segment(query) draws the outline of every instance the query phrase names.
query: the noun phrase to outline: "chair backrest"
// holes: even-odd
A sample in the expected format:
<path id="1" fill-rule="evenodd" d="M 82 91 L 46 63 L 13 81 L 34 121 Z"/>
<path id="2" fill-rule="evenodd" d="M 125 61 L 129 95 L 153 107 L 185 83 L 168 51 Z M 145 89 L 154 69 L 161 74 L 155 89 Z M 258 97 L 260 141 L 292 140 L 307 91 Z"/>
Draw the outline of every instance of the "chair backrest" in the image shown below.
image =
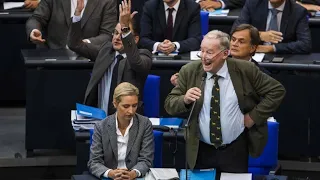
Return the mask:
<path id="1" fill-rule="evenodd" d="M 160 76 L 152 75 L 148 75 L 148 76 L 145 83 L 144 88 L 143 100 L 144 104 L 144 116 L 151 117 L 159 117 L 160 96 Z"/>
<path id="2" fill-rule="evenodd" d="M 278 160 L 278 145 L 279 123 L 277 122 L 268 122 L 268 140 L 263 152 L 260 156 L 261 157 L 255 158 L 249 157 L 249 172 L 255 174 L 268 174 L 268 171 L 265 170 L 273 168 L 277 166 Z"/>
<path id="3" fill-rule="evenodd" d="M 203 36 L 207 34 L 209 29 L 209 13 L 205 11 L 200 11 L 201 25 L 201 31 Z"/>
<path id="4" fill-rule="evenodd" d="M 153 167 L 156 168 L 162 168 L 162 152 L 163 136 L 163 132 L 159 131 L 153 130 L 154 138 L 154 143 L 155 141 L 154 147 L 155 151 L 154 149 L 154 156 Z"/>

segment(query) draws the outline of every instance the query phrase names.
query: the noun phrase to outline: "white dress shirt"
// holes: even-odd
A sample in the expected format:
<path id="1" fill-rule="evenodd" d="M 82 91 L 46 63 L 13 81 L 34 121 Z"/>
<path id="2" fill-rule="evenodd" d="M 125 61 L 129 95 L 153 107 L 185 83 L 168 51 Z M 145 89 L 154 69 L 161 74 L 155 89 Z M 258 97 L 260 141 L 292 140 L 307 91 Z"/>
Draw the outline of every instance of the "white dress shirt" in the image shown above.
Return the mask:
<path id="1" fill-rule="evenodd" d="M 277 24 L 279 29 L 277 30 L 280 31 L 282 16 L 285 5 L 285 0 L 282 5 L 281 4 L 278 8 L 274 8 L 277 9 L 279 11 L 277 15 Z M 269 1 L 268 2 L 268 7 L 269 11 L 267 19 L 266 27 L 266 31 L 270 30 L 269 29 L 269 27 L 272 15 L 271 9 L 273 9 L 273 7 Z"/>
<path id="2" fill-rule="evenodd" d="M 133 117 L 130 121 L 130 123 L 128 127 L 127 127 L 125 132 L 123 136 L 118 126 L 117 114 L 117 112 L 115 116 L 116 118 L 116 130 L 117 138 L 118 156 L 118 163 L 117 168 L 123 168 L 127 169 L 126 163 L 125 161 L 127 149 L 129 137 L 129 131 L 132 126 L 133 122 Z M 108 178 L 108 173 L 113 169 L 110 169 L 106 171 L 103 176 L 107 178 Z M 138 170 L 134 169 L 138 174 L 139 177 L 141 174 Z"/>
<path id="3" fill-rule="evenodd" d="M 275 9 L 279 10 L 279 11 L 277 15 L 277 19 L 278 31 L 280 31 L 281 25 L 282 16 L 285 4 L 285 0 L 282 5 L 281 5 L 277 8 Z M 267 18 L 266 27 L 266 31 L 270 30 L 269 29 L 269 27 L 272 15 L 271 9 L 273 9 L 273 7 L 269 1 L 268 2 L 268 6 L 269 12 Z M 266 43 L 263 44 L 265 45 L 271 45 L 271 43 L 270 42 L 266 42 Z M 276 52 L 276 48 L 274 44 L 273 47 L 274 52 Z"/>
<path id="4" fill-rule="evenodd" d="M 217 80 L 220 88 L 220 118 L 221 124 L 222 140 L 223 140 L 222 144 L 229 144 L 235 140 L 244 130 L 245 126 L 244 125 L 244 116 L 241 111 L 239 106 L 237 97 L 227 66 L 227 62 L 225 62 L 221 69 L 216 73 L 221 77 Z M 201 140 L 208 144 L 212 144 L 210 141 L 210 109 L 211 103 L 212 89 L 214 85 L 214 79 L 212 78 L 213 74 L 208 72 L 207 71 L 207 76 L 204 88 L 204 100 L 202 108 L 199 115 L 199 124 L 201 135 Z"/>
<path id="5" fill-rule="evenodd" d="M 107 115 L 111 115 L 109 114 L 108 113 L 108 108 L 109 102 L 110 90 L 112 78 L 113 71 L 115 66 L 117 62 L 117 60 L 116 56 L 120 54 L 118 51 L 116 51 L 115 55 L 114 60 L 107 70 L 102 78 L 100 83 L 99 86 L 100 86 L 99 89 L 98 97 L 100 97 L 100 102 L 98 102 L 100 108 L 105 111 Z M 126 54 L 121 54 L 124 58 L 126 58 Z"/>
<path id="6" fill-rule="evenodd" d="M 174 8 L 174 9 L 172 13 L 173 21 L 173 27 L 174 29 L 175 21 L 178 9 L 180 4 L 180 0 L 176 1 L 178 2 L 171 8 Z M 169 16 L 169 11 L 168 9 L 170 8 L 164 1 L 164 5 L 165 15 L 166 22 L 167 24 L 168 14 Z M 153 47 L 153 52 L 151 53 L 153 53 L 157 52 L 157 49 L 158 45 L 162 42 L 156 42 Z M 180 44 L 177 42 L 173 42 L 176 46 L 176 49 L 177 53 L 180 47 Z"/>

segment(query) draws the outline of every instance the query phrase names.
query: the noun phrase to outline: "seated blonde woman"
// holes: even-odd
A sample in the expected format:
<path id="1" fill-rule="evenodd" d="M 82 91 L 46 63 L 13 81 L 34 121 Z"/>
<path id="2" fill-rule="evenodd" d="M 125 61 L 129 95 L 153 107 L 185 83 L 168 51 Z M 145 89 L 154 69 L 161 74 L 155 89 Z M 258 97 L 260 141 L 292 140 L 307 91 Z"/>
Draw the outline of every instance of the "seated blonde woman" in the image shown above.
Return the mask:
<path id="1" fill-rule="evenodd" d="M 129 179 L 129 180 L 144 176 L 152 165 L 154 154 L 154 141 L 152 125 L 148 118 L 136 113 L 138 102 L 139 90 L 132 84 L 125 82 L 118 85 L 114 91 L 113 100 L 113 104 L 116 109 L 115 114 L 109 115 L 106 119 L 99 122 L 95 125 L 94 133 L 92 139 L 92 144 L 90 150 L 90 158 L 88 164 L 89 171 L 95 176 L 99 178 L 104 177 L 114 179 Z"/>

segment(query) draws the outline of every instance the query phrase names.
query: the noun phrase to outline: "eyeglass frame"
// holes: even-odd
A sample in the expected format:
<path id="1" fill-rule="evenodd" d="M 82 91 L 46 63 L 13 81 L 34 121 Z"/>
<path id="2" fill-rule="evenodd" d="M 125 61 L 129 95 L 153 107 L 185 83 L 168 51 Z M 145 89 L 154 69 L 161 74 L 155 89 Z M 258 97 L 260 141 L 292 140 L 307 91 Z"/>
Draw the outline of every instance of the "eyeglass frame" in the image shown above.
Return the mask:
<path id="1" fill-rule="evenodd" d="M 222 50 L 217 53 L 217 54 L 210 58 L 208 59 L 213 59 L 217 57 L 220 53 L 228 49 L 222 49 Z M 199 51 L 197 54 L 198 59 L 199 58 L 203 58 L 200 56 L 200 53 L 202 53 L 202 51 Z M 207 51 L 206 53 L 208 54 Z"/>

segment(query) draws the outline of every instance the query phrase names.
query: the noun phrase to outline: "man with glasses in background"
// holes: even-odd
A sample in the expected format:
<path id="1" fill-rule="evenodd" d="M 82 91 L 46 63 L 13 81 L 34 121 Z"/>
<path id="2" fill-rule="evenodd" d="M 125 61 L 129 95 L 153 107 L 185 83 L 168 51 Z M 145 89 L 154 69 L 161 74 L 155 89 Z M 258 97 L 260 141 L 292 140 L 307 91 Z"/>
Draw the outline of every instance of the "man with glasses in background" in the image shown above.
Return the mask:
<path id="1" fill-rule="evenodd" d="M 229 35 L 220 31 L 215 30 L 208 33 L 204 38 L 201 44 L 201 61 L 196 61 L 189 63 L 181 68 L 179 75 L 178 84 L 174 87 L 165 100 L 165 108 L 169 115 L 187 118 L 185 115 L 190 113 L 193 103 L 195 103 L 194 109 L 190 120 L 189 131 L 189 135 L 186 140 L 187 142 L 187 160 L 188 164 L 191 169 L 201 169 L 216 168 L 218 173 L 218 180 L 220 172 L 240 173 L 244 173 L 248 171 L 248 162 L 249 152 L 252 157 L 258 157 L 262 152 L 267 142 L 268 137 L 267 120 L 280 104 L 285 94 L 285 89 L 279 82 L 262 72 L 254 64 L 247 61 L 236 60 L 228 57 L 229 42 Z"/>
<path id="2" fill-rule="evenodd" d="M 119 7 L 119 22 L 115 28 L 113 34 L 112 42 L 106 41 L 101 47 L 90 43 L 86 43 L 82 41 L 83 35 L 81 29 L 81 23 L 80 21 L 72 23 L 68 39 L 68 45 L 70 49 L 82 56 L 95 61 L 90 80 L 85 93 L 84 104 L 104 109 L 107 115 L 112 114 L 116 111 L 112 103 L 112 97 L 115 87 L 122 82 L 129 82 L 138 88 L 141 95 L 139 98 L 141 104 L 145 81 L 151 68 L 152 62 L 152 55 L 150 51 L 143 49 L 138 49 L 136 44 L 139 40 L 139 22 L 134 21 L 133 17 L 137 12 L 130 13 L 131 5 L 131 1 L 126 2 L 126 0 Z M 80 13 L 83 8 L 83 3 L 78 4 L 74 16 L 80 16 Z M 143 112 L 142 108 L 138 108 L 139 113 Z"/>
<path id="3" fill-rule="evenodd" d="M 254 55 L 261 41 L 259 34 L 259 32 L 256 28 L 251 25 L 247 24 L 241 24 L 234 29 L 231 34 L 230 47 L 230 55 L 234 58 L 253 62 L 256 66 L 258 66 L 261 71 L 269 75 L 270 75 L 270 72 L 264 68 L 259 65 L 253 58 Z M 173 85 L 176 86 L 177 84 L 179 73 L 174 73 L 176 74 L 172 75 L 170 80 Z M 197 54 L 199 58 L 200 56 L 200 52 Z"/>

